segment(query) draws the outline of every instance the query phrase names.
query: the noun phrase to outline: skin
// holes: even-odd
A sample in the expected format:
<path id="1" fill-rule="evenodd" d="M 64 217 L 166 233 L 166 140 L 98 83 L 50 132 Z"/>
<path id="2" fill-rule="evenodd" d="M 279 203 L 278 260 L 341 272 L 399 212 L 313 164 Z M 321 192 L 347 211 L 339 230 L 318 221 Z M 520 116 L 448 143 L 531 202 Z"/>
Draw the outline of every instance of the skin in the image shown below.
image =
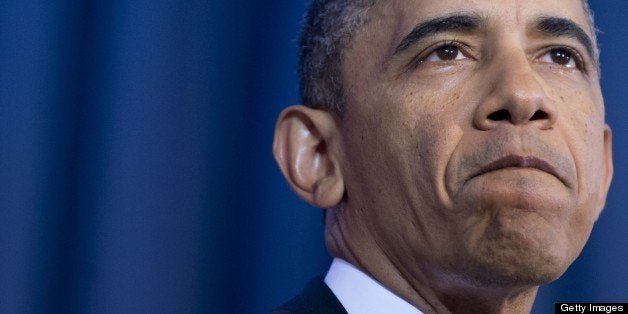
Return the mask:
<path id="1" fill-rule="evenodd" d="M 592 37 L 591 26 L 578 0 L 488 1 L 443 0 L 439 1 L 398 0 L 379 2 L 370 12 L 369 21 L 360 29 L 345 52 L 342 71 L 347 106 L 343 116 L 299 106 L 289 107 L 280 114 L 275 131 L 274 154 L 293 191 L 309 203 L 326 209 L 326 242 L 331 255 L 347 260 L 426 313 L 467 312 L 508 313 L 529 312 L 539 286 L 559 277 L 580 253 L 604 204 L 612 176 L 611 131 L 604 121 L 604 109 L 595 57 L 577 40 L 568 36 L 551 36 L 535 29 L 539 17 L 558 17 L 572 21 Z M 462 13 L 480 17 L 481 26 L 470 32 L 446 32 L 427 37 L 396 54 L 399 43 L 418 24 L 430 19 Z M 570 53 L 567 59 L 551 58 L 556 51 Z"/>

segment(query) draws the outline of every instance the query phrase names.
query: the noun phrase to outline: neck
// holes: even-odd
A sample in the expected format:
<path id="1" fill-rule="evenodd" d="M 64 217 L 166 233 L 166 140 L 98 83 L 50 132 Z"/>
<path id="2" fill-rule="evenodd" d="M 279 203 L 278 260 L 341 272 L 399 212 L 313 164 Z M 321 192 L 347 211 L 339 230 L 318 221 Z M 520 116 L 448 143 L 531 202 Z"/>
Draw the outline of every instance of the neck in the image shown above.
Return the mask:
<path id="1" fill-rule="evenodd" d="M 448 310 L 454 313 L 467 313 L 471 312 L 478 313 L 530 313 L 539 287 L 521 288 L 517 289 L 505 287 L 478 287 L 474 288 L 468 287 L 460 288 L 436 292 L 437 297 L 439 302 L 443 304 Z"/>
<path id="2" fill-rule="evenodd" d="M 352 230 L 344 227 L 336 215 L 334 210 L 329 210 L 326 219 L 326 244 L 331 255 L 342 259 L 355 266 L 375 279 L 392 291 L 425 313 L 526 313 L 530 312 L 538 290 L 538 286 L 510 286 L 489 284 L 473 283 L 453 275 L 426 271 L 424 267 L 414 267 L 410 269 L 402 265 L 418 265 L 422 263 L 409 263 L 405 261 L 395 261 L 378 247 L 368 233 L 355 234 L 347 235 Z"/>

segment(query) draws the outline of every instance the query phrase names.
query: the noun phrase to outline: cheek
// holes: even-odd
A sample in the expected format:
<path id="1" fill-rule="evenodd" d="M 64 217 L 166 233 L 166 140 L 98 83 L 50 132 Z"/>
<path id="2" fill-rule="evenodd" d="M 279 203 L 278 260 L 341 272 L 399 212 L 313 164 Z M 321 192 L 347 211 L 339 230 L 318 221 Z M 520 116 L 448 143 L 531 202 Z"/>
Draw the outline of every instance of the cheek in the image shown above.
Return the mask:
<path id="1" fill-rule="evenodd" d="M 577 194 L 576 206 L 567 219 L 566 237 L 571 239 L 570 243 L 574 252 L 580 252 L 588 238 L 594 223 L 597 219 L 600 199 L 606 195 L 600 195 L 601 191 L 600 187 L 604 184 L 605 174 L 605 156 L 603 112 L 592 106 L 583 106 L 580 110 L 563 111 L 561 125 L 564 137 L 567 141 L 576 170 L 577 180 Z M 565 106 L 570 105 L 566 102 Z M 579 95 L 586 98 L 585 95 Z"/>
<path id="2" fill-rule="evenodd" d="M 404 188 L 405 196 L 415 208 L 427 208 L 422 215 L 431 220 L 444 219 L 451 223 L 455 222 L 456 217 L 450 217 L 452 204 L 450 196 L 446 188 L 446 172 L 452 157 L 461 144 L 464 133 L 471 127 L 473 110 L 471 97 L 473 88 L 466 86 L 455 86 L 445 89 L 439 83 L 434 86 L 430 83 L 417 86 L 413 84 L 399 88 L 389 88 L 387 98 L 396 99 L 393 114 L 400 121 L 398 125 L 403 126 L 403 132 L 394 136 L 398 145 L 394 150 L 402 166 L 396 177 L 407 183 Z M 407 95 L 400 99 L 399 95 Z"/>
<path id="3" fill-rule="evenodd" d="M 386 208 L 387 211 L 405 212 L 398 217 L 417 217 L 415 224 L 421 224 L 425 221 L 437 221 L 442 218 L 443 213 L 442 209 L 447 199 L 444 192 L 444 171 L 451 155 L 462 133 L 461 129 L 457 123 L 452 123 L 452 114 L 447 110 L 451 108 L 451 97 L 441 100 L 429 93 L 407 92 L 390 89 L 371 110 L 356 113 L 348 111 L 343 125 L 346 153 L 346 163 L 351 174 L 348 184 L 348 191 L 354 193 L 353 199 L 360 201 L 365 200 L 362 207 Z M 442 224 L 428 224 L 423 227 L 430 230 Z M 403 98 L 398 95 L 408 95 Z M 455 94 L 453 98 L 460 97 Z"/>
<path id="4" fill-rule="evenodd" d="M 569 117 L 565 117 L 565 122 L 568 126 L 563 128 L 563 135 L 567 140 L 576 170 L 578 185 L 578 191 L 580 202 L 586 202 L 588 198 L 593 197 L 596 195 L 603 181 L 605 170 L 604 138 L 603 123 L 601 120 L 595 120 L 584 114 L 579 115 L 573 115 Z"/>
<path id="5" fill-rule="evenodd" d="M 579 201 L 581 205 L 596 193 L 603 182 L 605 157 L 604 150 L 604 114 L 603 101 L 599 85 L 580 80 L 573 80 L 565 84 L 551 85 L 552 97 L 557 103 L 558 113 L 557 127 L 568 146 L 576 171 L 578 187 Z"/>
<path id="6" fill-rule="evenodd" d="M 398 119 L 401 132 L 393 136 L 396 143 L 395 149 L 399 156 L 404 167 L 402 176 L 407 177 L 406 181 L 412 181 L 421 190 L 431 192 L 429 196 L 434 201 L 443 200 L 444 173 L 452 155 L 462 138 L 465 112 L 461 111 L 459 103 L 461 96 L 460 92 L 453 90 L 447 93 L 429 90 L 430 92 L 420 92 L 412 91 L 406 93 L 407 97 L 398 100 L 399 106 L 394 110 L 394 114 Z"/>
<path id="7" fill-rule="evenodd" d="M 433 193 L 430 197 L 430 201 L 439 207 L 451 207 L 451 200 L 446 188 L 446 172 L 452 156 L 461 143 L 459 143 L 464 133 L 462 128 L 457 124 L 447 123 L 443 124 L 442 121 L 446 119 L 441 116 L 434 116 L 419 122 L 414 125 L 413 134 L 421 134 L 411 143 L 415 146 L 413 148 L 418 158 L 411 164 L 408 173 L 414 175 L 418 183 L 430 189 Z"/>
<path id="8" fill-rule="evenodd" d="M 577 169 L 578 179 L 578 196 L 576 212 L 573 216 L 572 221 L 572 225 L 575 229 L 580 230 L 588 236 L 591 228 L 599 214 L 598 209 L 600 205 L 601 191 L 600 187 L 603 185 L 604 175 L 604 157 L 602 152 L 604 148 L 601 139 L 604 134 L 599 134 L 600 140 L 595 140 L 599 136 L 595 132 L 591 131 L 597 136 L 585 136 L 578 143 L 574 149 L 574 156 Z"/>

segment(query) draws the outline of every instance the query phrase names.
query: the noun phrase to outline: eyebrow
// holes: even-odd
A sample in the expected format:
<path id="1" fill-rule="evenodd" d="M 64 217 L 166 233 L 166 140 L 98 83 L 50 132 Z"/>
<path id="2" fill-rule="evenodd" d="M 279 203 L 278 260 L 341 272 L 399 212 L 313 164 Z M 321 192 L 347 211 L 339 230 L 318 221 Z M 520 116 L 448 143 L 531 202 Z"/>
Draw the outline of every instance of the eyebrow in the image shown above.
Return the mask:
<path id="1" fill-rule="evenodd" d="M 421 23 L 414 27 L 412 31 L 402 39 L 400 43 L 394 51 L 393 56 L 401 53 L 426 37 L 448 32 L 461 33 L 469 33 L 478 29 L 482 23 L 482 19 L 477 16 L 466 14 L 455 14 L 449 16 L 437 17 Z M 565 18 L 542 16 L 536 20 L 536 30 L 547 35 L 555 37 L 568 37 L 573 38 L 582 44 L 590 55 L 595 59 L 596 54 L 593 41 L 589 35 L 579 26 L 574 22 Z"/>
<path id="2" fill-rule="evenodd" d="M 439 17 L 423 22 L 415 26 L 411 32 L 403 38 L 392 55 L 398 55 L 426 37 L 435 35 L 441 33 L 469 33 L 478 29 L 482 21 L 479 17 L 466 14 L 456 14 L 448 16 Z"/>
<path id="3" fill-rule="evenodd" d="M 539 17 L 536 22 L 536 30 L 547 35 L 554 37 L 567 37 L 575 39 L 583 45 L 591 57 L 595 58 L 595 53 L 593 41 L 589 35 L 576 23 L 567 19 L 555 17 Z"/>

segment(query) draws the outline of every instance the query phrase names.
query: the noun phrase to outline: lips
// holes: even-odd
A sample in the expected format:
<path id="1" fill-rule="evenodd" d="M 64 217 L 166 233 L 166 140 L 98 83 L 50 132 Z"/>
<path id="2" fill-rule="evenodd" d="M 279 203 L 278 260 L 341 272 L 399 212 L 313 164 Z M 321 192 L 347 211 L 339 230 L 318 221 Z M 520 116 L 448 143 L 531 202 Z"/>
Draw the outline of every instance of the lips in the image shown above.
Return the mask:
<path id="1" fill-rule="evenodd" d="M 491 162 L 483 167 L 471 177 L 471 179 L 484 174 L 495 171 L 508 168 L 528 168 L 537 169 L 552 175 L 559 179 L 563 184 L 567 185 L 564 179 L 559 174 L 555 168 L 548 162 L 540 158 L 533 156 L 508 155 Z"/>

